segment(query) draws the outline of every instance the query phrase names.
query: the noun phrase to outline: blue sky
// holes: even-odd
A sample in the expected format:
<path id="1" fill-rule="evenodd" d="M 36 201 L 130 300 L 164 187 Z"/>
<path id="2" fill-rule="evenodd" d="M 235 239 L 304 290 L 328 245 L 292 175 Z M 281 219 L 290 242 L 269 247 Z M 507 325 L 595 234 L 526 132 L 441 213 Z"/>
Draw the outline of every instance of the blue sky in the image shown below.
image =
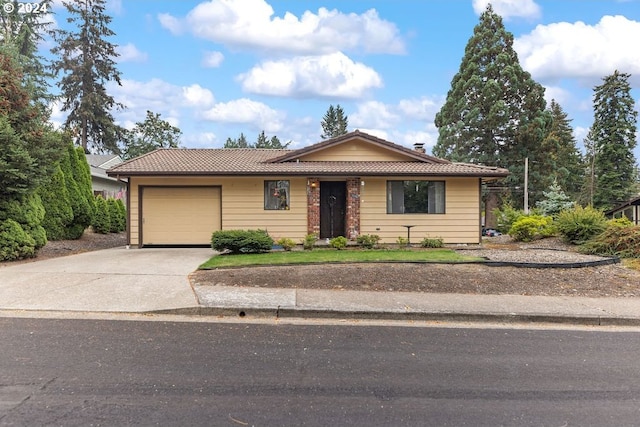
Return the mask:
<path id="1" fill-rule="evenodd" d="M 118 46 L 122 86 L 108 84 L 109 92 L 128 109 L 114 114 L 118 122 L 128 128 L 144 118 L 148 109 L 183 130 L 182 146 L 195 148 L 221 147 L 228 137 L 237 138 L 242 131 L 252 143 L 262 130 L 297 148 L 320 141 L 322 117 L 330 104 L 340 104 L 348 116 L 350 130 L 358 129 L 406 146 L 423 141 L 429 151 L 437 140 L 437 129 L 433 124 L 464 54 L 464 49 L 488 0 L 281 1 L 271 0 L 222 0 L 200 1 L 157 0 L 109 0 L 107 10 L 113 19 L 111 28 L 116 34 L 110 41 Z M 521 65 L 546 89 L 547 102 L 554 98 L 570 116 L 579 146 L 593 120 L 592 89 L 616 69 L 631 74 L 632 92 L 638 106 L 640 77 L 640 0 L 493 0 L 491 5 L 503 18 L 506 29 L 513 34 Z M 64 10 L 56 0 L 55 25 L 65 27 Z M 54 107 L 53 122 L 61 123 L 66 115 Z"/>

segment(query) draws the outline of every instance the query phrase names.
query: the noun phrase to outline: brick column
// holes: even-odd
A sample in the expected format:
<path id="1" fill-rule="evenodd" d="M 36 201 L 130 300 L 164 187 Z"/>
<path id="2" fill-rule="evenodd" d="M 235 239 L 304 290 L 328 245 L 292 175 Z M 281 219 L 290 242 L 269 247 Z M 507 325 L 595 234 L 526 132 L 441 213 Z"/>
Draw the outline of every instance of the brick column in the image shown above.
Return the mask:
<path id="1" fill-rule="evenodd" d="M 320 184 L 318 178 L 309 178 L 307 186 L 307 234 L 314 234 L 318 237 L 320 234 Z"/>
<path id="2" fill-rule="evenodd" d="M 355 240 L 360 233 L 360 196 L 361 182 L 359 177 L 354 178 L 348 178 L 346 182 L 347 191 L 346 214 L 346 226 L 348 239 Z"/>

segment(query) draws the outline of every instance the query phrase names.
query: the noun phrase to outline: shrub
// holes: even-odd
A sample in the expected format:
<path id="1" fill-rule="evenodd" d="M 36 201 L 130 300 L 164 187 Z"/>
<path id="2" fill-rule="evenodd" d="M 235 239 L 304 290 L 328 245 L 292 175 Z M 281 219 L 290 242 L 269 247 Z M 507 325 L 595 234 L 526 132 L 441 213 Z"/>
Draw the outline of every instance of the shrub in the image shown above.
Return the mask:
<path id="1" fill-rule="evenodd" d="M 545 237 L 548 237 L 554 234 L 553 221 L 553 217 L 538 215 L 531 215 L 529 216 L 523 216 L 514 223 L 508 233 L 514 240 L 518 241 L 527 242 Z"/>
<path id="2" fill-rule="evenodd" d="M 126 231 L 127 218 L 127 214 L 125 205 L 122 199 L 116 199 L 116 203 L 118 207 L 120 213 L 119 217 L 121 221 L 120 228 L 119 232 L 120 231 Z"/>
<path id="3" fill-rule="evenodd" d="M 303 248 L 306 250 L 313 250 L 314 246 L 318 239 L 317 235 L 313 234 L 307 234 L 303 240 L 302 245 L 303 243 Z"/>
<path id="4" fill-rule="evenodd" d="M 363 235 L 359 235 L 357 238 L 357 243 L 363 247 L 369 249 L 371 249 L 377 246 L 380 240 L 380 236 L 376 235 L 372 235 L 367 234 Z"/>
<path id="5" fill-rule="evenodd" d="M 633 225 L 633 223 L 630 219 L 625 216 L 620 217 L 608 220 L 607 220 L 606 224 L 607 228 L 610 227 L 623 227 L 621 228 L 629 227 Z"/>
<path id="6" fill-rule="evenodd" d="M 42 225 L 46 231 L 48 240 L 61 240 L 65 238 L 66 232 L 66 228 L 73 220 L 73 212 L 67 189 L 65 183 L 65 178 L 61 168 L 57 166 L 53 174 L 38 190 L 43 205 L 45 210 L 45 215 L 42 221 Z"/>
<path id="7" fill-rule="evenodd" d="M 560 212 L 556 220 L 556 226 L 565 241 L 575 244 L 582 244 L 604 231 L 606 227 L 606 218 L 602 211 L 591 207 L 584 208 L 578 205 L 571 209 Z"/>
<path id="8" fill-rule="evenodd" d="M 95 232 L 102 234 L 106 234 L 110 233 L 111 227 L 111 221 L 109 209 L 107 201 L 99 194 L 96 199 L 96 211 L 92 225 Z"/>
<path id="9" fill-rule="evenodd" d="M 277 244 L 281 246 L 286 251 L 291 251 L 293 247 L 295 247 L 296 244 L 292 239 L 284 237 L 279 239 L 276 243 Z"/>
<path id="10" fill-rule="evenodd" d="M 408 246 L 409 245 L 409 241 L 408 239 L 401 236 L 400 236 L 396 239 L 396 243 L 399 247 L 403 248 Z"/>
<path id="11" fill-rule="evenodd" d="M 213 233 L 211 241 L 212 249 L 220 252 L 227 251 L 234 253 L 256 253 L 267 252 L 271 250 L 274 242 L 265 230 L 244 230 L 237 229 L 233 230 L 220 230 Z"/>
<path id="12" fill-rule="evenodd" d="M 113 198 L 109 198 L 107 201 L 110 218 L 111 219 L 110 226 L 110 233 L 118 233 L 126 229 L 126 218 L 120 208 L 117 200 Z"/>
<path id="13" fill-rule="evenodd" d="M 582 245 L 579 249 L 582 253 L 610 256 L 618 256 L 622 258 L 640 258 L 640 226 L 628 226 L 624 227 L 617 224 L 608 226 L 604 232 L 596 236 Z"/>
<path id="14" fill-rule="evenodd" d="M 0 222 L 0 260 L 5 261 L 16 260 L 35 256 L 35 241 L 30 235 L 26 233 L 19 223 L 12 219 L 8 219 Z"/>
<path id="15" fill-rule="evenodd" d="M 426 237 L 420 243 L 421 247 L 426 248 L 442 248 L 444 245 L 444 240 L 440 237 L 436 238 L 432 238 Z"/>
<path id="16" fill-rule="evenodd" d="M 519 219 L 525 215 L 523 210 L 519 210 L 515 208 L 510 204 L 506 203 L 499 209 L 494 209 L 493 212 L 496 218 L 496 230 L 502 233 L 508 233 L 514 223 Z"/>
<path id="17" fill-rule="evenodd" d="M 347 247 L 347 238 L 343 236 L 339 236 L 334 238 L 330 239 L 329 244 L 329 246 L 338 250 L 341 250 Z"/>

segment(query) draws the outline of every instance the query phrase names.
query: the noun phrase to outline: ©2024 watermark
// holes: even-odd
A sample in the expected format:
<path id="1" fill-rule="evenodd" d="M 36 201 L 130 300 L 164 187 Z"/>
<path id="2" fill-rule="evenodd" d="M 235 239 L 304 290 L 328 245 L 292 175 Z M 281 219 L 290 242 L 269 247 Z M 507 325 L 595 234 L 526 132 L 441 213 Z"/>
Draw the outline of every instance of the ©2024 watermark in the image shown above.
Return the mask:
<path id="1" fill-rule="evenodd" d="M 48 12 L 47 7 L 48 7 L 47 3 L 31 2 L 19 2 L 7 1 L 2 6 L 2 13 L 9 14 L 15 13 L 24 14 L 43 14 Z"/>

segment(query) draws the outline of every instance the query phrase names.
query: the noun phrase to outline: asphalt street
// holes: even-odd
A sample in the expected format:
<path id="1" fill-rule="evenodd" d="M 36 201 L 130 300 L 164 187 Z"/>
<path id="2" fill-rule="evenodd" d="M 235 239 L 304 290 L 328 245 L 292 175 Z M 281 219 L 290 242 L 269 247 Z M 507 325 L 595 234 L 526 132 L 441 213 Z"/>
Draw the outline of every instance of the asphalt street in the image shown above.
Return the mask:
<path id="1" fill-rule="evenodd" d="M 490 426 L 503 425 L 568 426 L 637 425 L 640 418 L 640 333 L 624 331 L 596 331 L 584 328 L 552 330 L 415 327 L 388 325 L 297 325 L 272 323 L 235 323 L 16 318 L 0 318 L 0 425 L 227 425 L 231 426 L 334 425 L 379 426 L 385 425 Z"/>

